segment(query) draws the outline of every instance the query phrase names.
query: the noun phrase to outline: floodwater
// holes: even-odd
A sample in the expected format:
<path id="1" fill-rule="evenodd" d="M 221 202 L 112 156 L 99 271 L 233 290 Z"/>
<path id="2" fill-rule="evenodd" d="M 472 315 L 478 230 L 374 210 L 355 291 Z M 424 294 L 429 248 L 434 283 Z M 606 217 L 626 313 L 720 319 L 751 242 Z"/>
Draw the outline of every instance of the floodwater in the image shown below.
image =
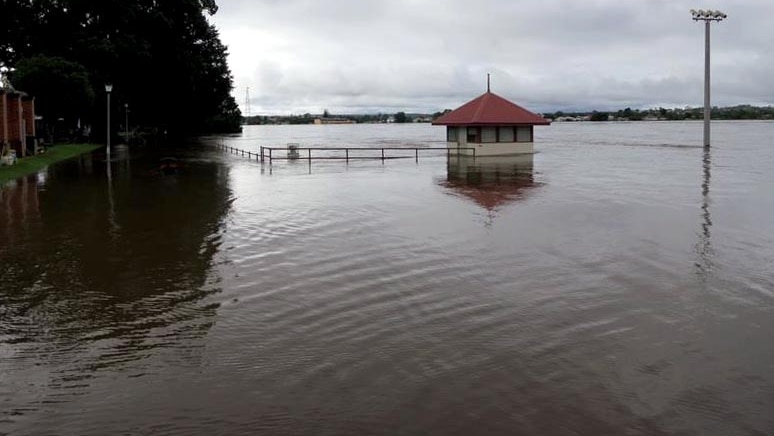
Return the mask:
<path id="1" fill-rule="evenodd" d="M 81 157 L 0 189 L 0 435 L 191 434 L 325 434 L 762 435 L 774 432 L 774 122 L 716 122 L 712 150 L 700 148 L 701 123 L 634 123 L 567 123 L 536 129 L 536 155 L 517 159 L 460 161 L 426 151 L 416 159 L 261 163 L 217 150 L 220 143 L 249 150 L 296 141 L 303 146 L 439 146 L 445 131 L 426 125 L 256 126 L 235 137 L 203 139 L 197 143 L 163 148 L 116 148 L 109 176 L 102 153 Z M 175 156 L 181 167 L 176 175 L 159 174 L 159 158 Z"/>

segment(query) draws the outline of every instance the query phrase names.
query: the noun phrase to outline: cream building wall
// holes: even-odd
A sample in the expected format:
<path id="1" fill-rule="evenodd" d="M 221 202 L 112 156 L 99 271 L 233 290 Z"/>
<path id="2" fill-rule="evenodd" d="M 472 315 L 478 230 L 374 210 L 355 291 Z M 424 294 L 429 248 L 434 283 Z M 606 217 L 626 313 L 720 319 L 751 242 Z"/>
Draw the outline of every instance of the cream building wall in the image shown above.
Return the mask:
<path id="1" fill-rule="evenodd" d="M 482 134 L 477 142 L 468 142 L 467 127 L 448 127 L 447 134 L 447 146 L 451 151 L 451 155 L 473 156 L 475 148 L 475 156 L 502 156 L 526 154 L 530 154 L 534 153 L 534 142 L 526 139 L 532 139 L 532 132 L 531 127 L 527 128 L 529 130 L 517 129 L 514 135 L 507 139 L 515 139 L 519 142 L 489 142 L 494 140 L 493 133 L 488 133 L 485 128 L 481 130 Z M 481 142 L 485 139 L 487 142 Z M 454 129 L 453 133 L 450 129 Z"/>

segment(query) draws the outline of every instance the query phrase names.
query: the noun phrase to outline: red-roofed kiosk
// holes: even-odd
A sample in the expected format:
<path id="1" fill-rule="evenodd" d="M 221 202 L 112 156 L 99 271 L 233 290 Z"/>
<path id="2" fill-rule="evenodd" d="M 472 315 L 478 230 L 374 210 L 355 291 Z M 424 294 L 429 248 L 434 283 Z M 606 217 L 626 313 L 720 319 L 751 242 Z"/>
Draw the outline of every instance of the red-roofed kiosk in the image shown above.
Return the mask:
<path id="1" fill-rule="evenodd" d="M 474 147 L 476 156 L 500 156 L 533 153 L 533 126 L 538 125 L 549 125 L 550 121 L 515 104 L 491 92 L 488 85 L 487 92 L 456 109 L 443 115 L 432 122 L 433 125 L 447 125 L 447 147 L 451 149 L 451 154 L 472 155 Z"/>

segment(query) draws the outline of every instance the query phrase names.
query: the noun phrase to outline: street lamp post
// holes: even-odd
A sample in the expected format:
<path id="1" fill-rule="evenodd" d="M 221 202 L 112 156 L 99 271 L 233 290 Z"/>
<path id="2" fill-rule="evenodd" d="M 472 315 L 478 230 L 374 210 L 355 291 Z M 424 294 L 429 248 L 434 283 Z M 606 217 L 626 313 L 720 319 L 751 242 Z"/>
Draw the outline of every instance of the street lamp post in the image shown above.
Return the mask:
<path id="1" fill-rule="evenodd" d="M 106 145 L 107 155 L 107 160 L 110 161 L 111 155 L 111 145 L 110 122 L 110 96 L 113 88 L 112 84 L 106 84 L 105 89 L 107 96 L 107 141 Z"/>
<path id="2" fill-rule="evenodd" d="M 128 146 L 129 142 L 129 119 L 128 115 L 129 111 L 129 107 L 128 103 L 125 103 L 125 141 Z"/>
<path id="3" fill-rule="evenodd" d="M 721 21 L 728 17 L 725 13 L 715 10 L 697 10 L 691 9 L 692 19 L 695 21 L 705 21 L 705 68 L 704 91 L 704 125 L 703 140 L 705 148 L 710 146 L 710 122 L 711 116 L 710 93 L 710 25 L 712 21 Z"/>

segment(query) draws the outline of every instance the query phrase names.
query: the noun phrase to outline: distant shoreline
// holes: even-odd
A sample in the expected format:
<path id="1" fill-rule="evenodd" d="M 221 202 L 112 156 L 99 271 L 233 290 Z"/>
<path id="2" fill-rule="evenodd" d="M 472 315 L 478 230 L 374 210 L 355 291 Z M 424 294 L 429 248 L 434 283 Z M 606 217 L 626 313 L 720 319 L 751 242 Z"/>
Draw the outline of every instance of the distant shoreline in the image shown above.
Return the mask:
<path id="1" fill-rule="evenodd" d="M 427 113 L 409 113 L 399 112 L 393 115 L 389 114 L 339 114 L 326 116 L 308 113 L 301 115 L 259 115 L 242 118 L 242 125 L 312 124 L 377 124 L 428 123 L 449 110 L 443 112 Z M 672 108 L 668 109 L 660 107 L 649 109 L 634 109 L 628 108 L 612 111 L 567 111 L 545 112 L 540 115 L 550 120 L 559 122 L 570 121 L 666 121 L 703 120 L 703 108 L 699 107 Z M 713 120 L 774 120 L 774 106 L 764 106 L 739 105 L 728 107 L 713 107 L 711 115 Z M 333 122 L 324 122 L 328 118 Z"/>

